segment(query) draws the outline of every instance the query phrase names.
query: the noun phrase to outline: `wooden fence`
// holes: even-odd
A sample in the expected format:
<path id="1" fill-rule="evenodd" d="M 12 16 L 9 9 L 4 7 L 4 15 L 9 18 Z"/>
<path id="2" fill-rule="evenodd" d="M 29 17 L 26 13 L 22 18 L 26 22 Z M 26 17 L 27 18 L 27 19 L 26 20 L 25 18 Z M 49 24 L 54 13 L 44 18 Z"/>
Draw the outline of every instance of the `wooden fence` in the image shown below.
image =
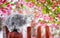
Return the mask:
<path id="1" fill-rule="evenodd" d="M 45 27 L 45 36 L 46 36 L 46 38 L 50 38 L 50 29 L 49 29 L 49 26 L 47 26 Z M 41 26 L 40 26 L 37 28 L 37 38 L 42 38 L 42 33 L 41 32 L 42 30 L 41 30 Z M 31 38 L 31 36 L 32 34 L 31 34 L 31 27 L 27 27 L 27 38 Z M 6 32 L 6 35 L 8 35 L 8 32 L 9 32 L 8 29 L 6 29 L 5 33 Z M 8 37 L 8 36 L 5 36 Z M 7 28 L 7 27 L 6 27 Z M 4 34 L 3 35 L 4 35 Z M 23 35 L 22 35 L 23 36 Z"/>

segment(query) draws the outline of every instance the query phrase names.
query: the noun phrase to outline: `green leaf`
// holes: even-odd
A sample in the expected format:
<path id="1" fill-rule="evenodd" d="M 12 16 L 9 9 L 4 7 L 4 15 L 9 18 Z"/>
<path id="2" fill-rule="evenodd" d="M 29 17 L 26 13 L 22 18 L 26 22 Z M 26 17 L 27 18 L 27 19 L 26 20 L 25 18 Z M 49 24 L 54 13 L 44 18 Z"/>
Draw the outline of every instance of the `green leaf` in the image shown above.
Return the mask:
<path id="1" fill-rule="evenodd" d="M 6 4 L 2 4 L 2 7 L 6 7 L 7 5 Z"/>
<path id="2" fill-rule="evenodd" d="M 21 7 L 24 9 L 26 9 L 26 6 Z"/>
<path id="3" fill-rule="evenodd" d="M 35 2 L 35 0 L 30 0 L 30 2 Z"/>
<path id="4" fill-rule="evenodd" d="M 46 14 L 46 7 L 43 7 L 42 12 L 44 14 Z"/>
<path id="5" fill-rule="evenodd" d="M 49 16 L 52 16 L 54 18 L 57 16 L 53 13 Z"/>
<path id="6" fill-rule="evenodd" d="M 55 22 L 58 24 L 60 24 L 60 22 Z"/>
<path id="7" fill-rule="evenodd" d="M 28 2 L 28 0 L 25 0 L 25 2 Z"/>
<path id="8" fill-rule="evenodd" d="M 34 4 L 39 7 L 43 5 L 42 4 L 36 3 Z"/>
<path id="9" fill-rule="evenodd" d="M 13 2 L 8 2 L 11 4 L 13 4 Z"/>
<path id="10" fill-rule="evenodd" d="M 60 7 L 58 6 L 56 10 L 58 12 L 60 12 Z"/>
<path id="11" fill-rule="evenodd" d="M 25 0 L 25 2 L 35 2 L 35 0 Z"/>
<path id="12" fill-rule="evenodd" d="M 51 2 L 46 5 L 50 7 L 53 5 L 53 2 Z"/>
<path id="13" fill-rule="evenodd" d="M 50 3 L 50 0 L 45 0 L 49 3 Z"/>

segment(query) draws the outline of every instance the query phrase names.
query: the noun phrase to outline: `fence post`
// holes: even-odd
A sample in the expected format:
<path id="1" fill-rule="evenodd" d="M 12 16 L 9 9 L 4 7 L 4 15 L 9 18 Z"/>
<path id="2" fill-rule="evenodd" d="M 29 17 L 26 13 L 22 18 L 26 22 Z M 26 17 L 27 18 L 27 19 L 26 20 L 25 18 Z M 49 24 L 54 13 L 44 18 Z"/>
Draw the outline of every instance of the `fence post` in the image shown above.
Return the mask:
<path id="1" fill-rule="evenodd" d="M 50 31 L 49 26 L 46 26 L 45 29 L 46 34 L 46 38 L 50 38 Z"/>
<path id="2" fill-rule="evenodd" d="M 41 27 L 40 25 L 37 29 L 37 38 L 41 38 Z"/>
<path id="3" fill-rule="evenodd" d="M 31 38 L 31 27 L 27 27 L 27 38 Z"/>
<path id="4" fill-rule="evenodd" d="M 3 38 L 8 38 L 8 35 L 9 31 L 7 27 L 8 26 L 3 26 Z"/>

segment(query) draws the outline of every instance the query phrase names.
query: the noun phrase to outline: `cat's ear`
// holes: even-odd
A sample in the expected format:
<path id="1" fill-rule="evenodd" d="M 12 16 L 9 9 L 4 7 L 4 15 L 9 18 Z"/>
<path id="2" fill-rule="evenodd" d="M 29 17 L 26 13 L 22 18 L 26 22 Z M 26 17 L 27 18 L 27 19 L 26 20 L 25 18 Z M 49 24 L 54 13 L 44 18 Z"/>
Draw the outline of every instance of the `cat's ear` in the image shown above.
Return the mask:
<path id="1" fill-rule="evenodd" d="M 25 15 L 26 23 L 30 23 L 33 19 L 33 15 L 31 14 L 27 14 L 29 15 Z"/>

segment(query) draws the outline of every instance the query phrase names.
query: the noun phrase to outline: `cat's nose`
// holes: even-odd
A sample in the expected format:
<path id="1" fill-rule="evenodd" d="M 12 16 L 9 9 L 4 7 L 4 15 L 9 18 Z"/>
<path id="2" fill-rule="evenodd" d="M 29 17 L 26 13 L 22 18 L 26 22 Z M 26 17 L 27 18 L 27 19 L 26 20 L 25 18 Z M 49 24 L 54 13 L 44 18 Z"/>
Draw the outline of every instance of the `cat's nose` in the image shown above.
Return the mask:
<path id="1" fill-rule="evenodd" d="M 14 25 L 14 22 L 12 22 L 12 25 Z"/>

